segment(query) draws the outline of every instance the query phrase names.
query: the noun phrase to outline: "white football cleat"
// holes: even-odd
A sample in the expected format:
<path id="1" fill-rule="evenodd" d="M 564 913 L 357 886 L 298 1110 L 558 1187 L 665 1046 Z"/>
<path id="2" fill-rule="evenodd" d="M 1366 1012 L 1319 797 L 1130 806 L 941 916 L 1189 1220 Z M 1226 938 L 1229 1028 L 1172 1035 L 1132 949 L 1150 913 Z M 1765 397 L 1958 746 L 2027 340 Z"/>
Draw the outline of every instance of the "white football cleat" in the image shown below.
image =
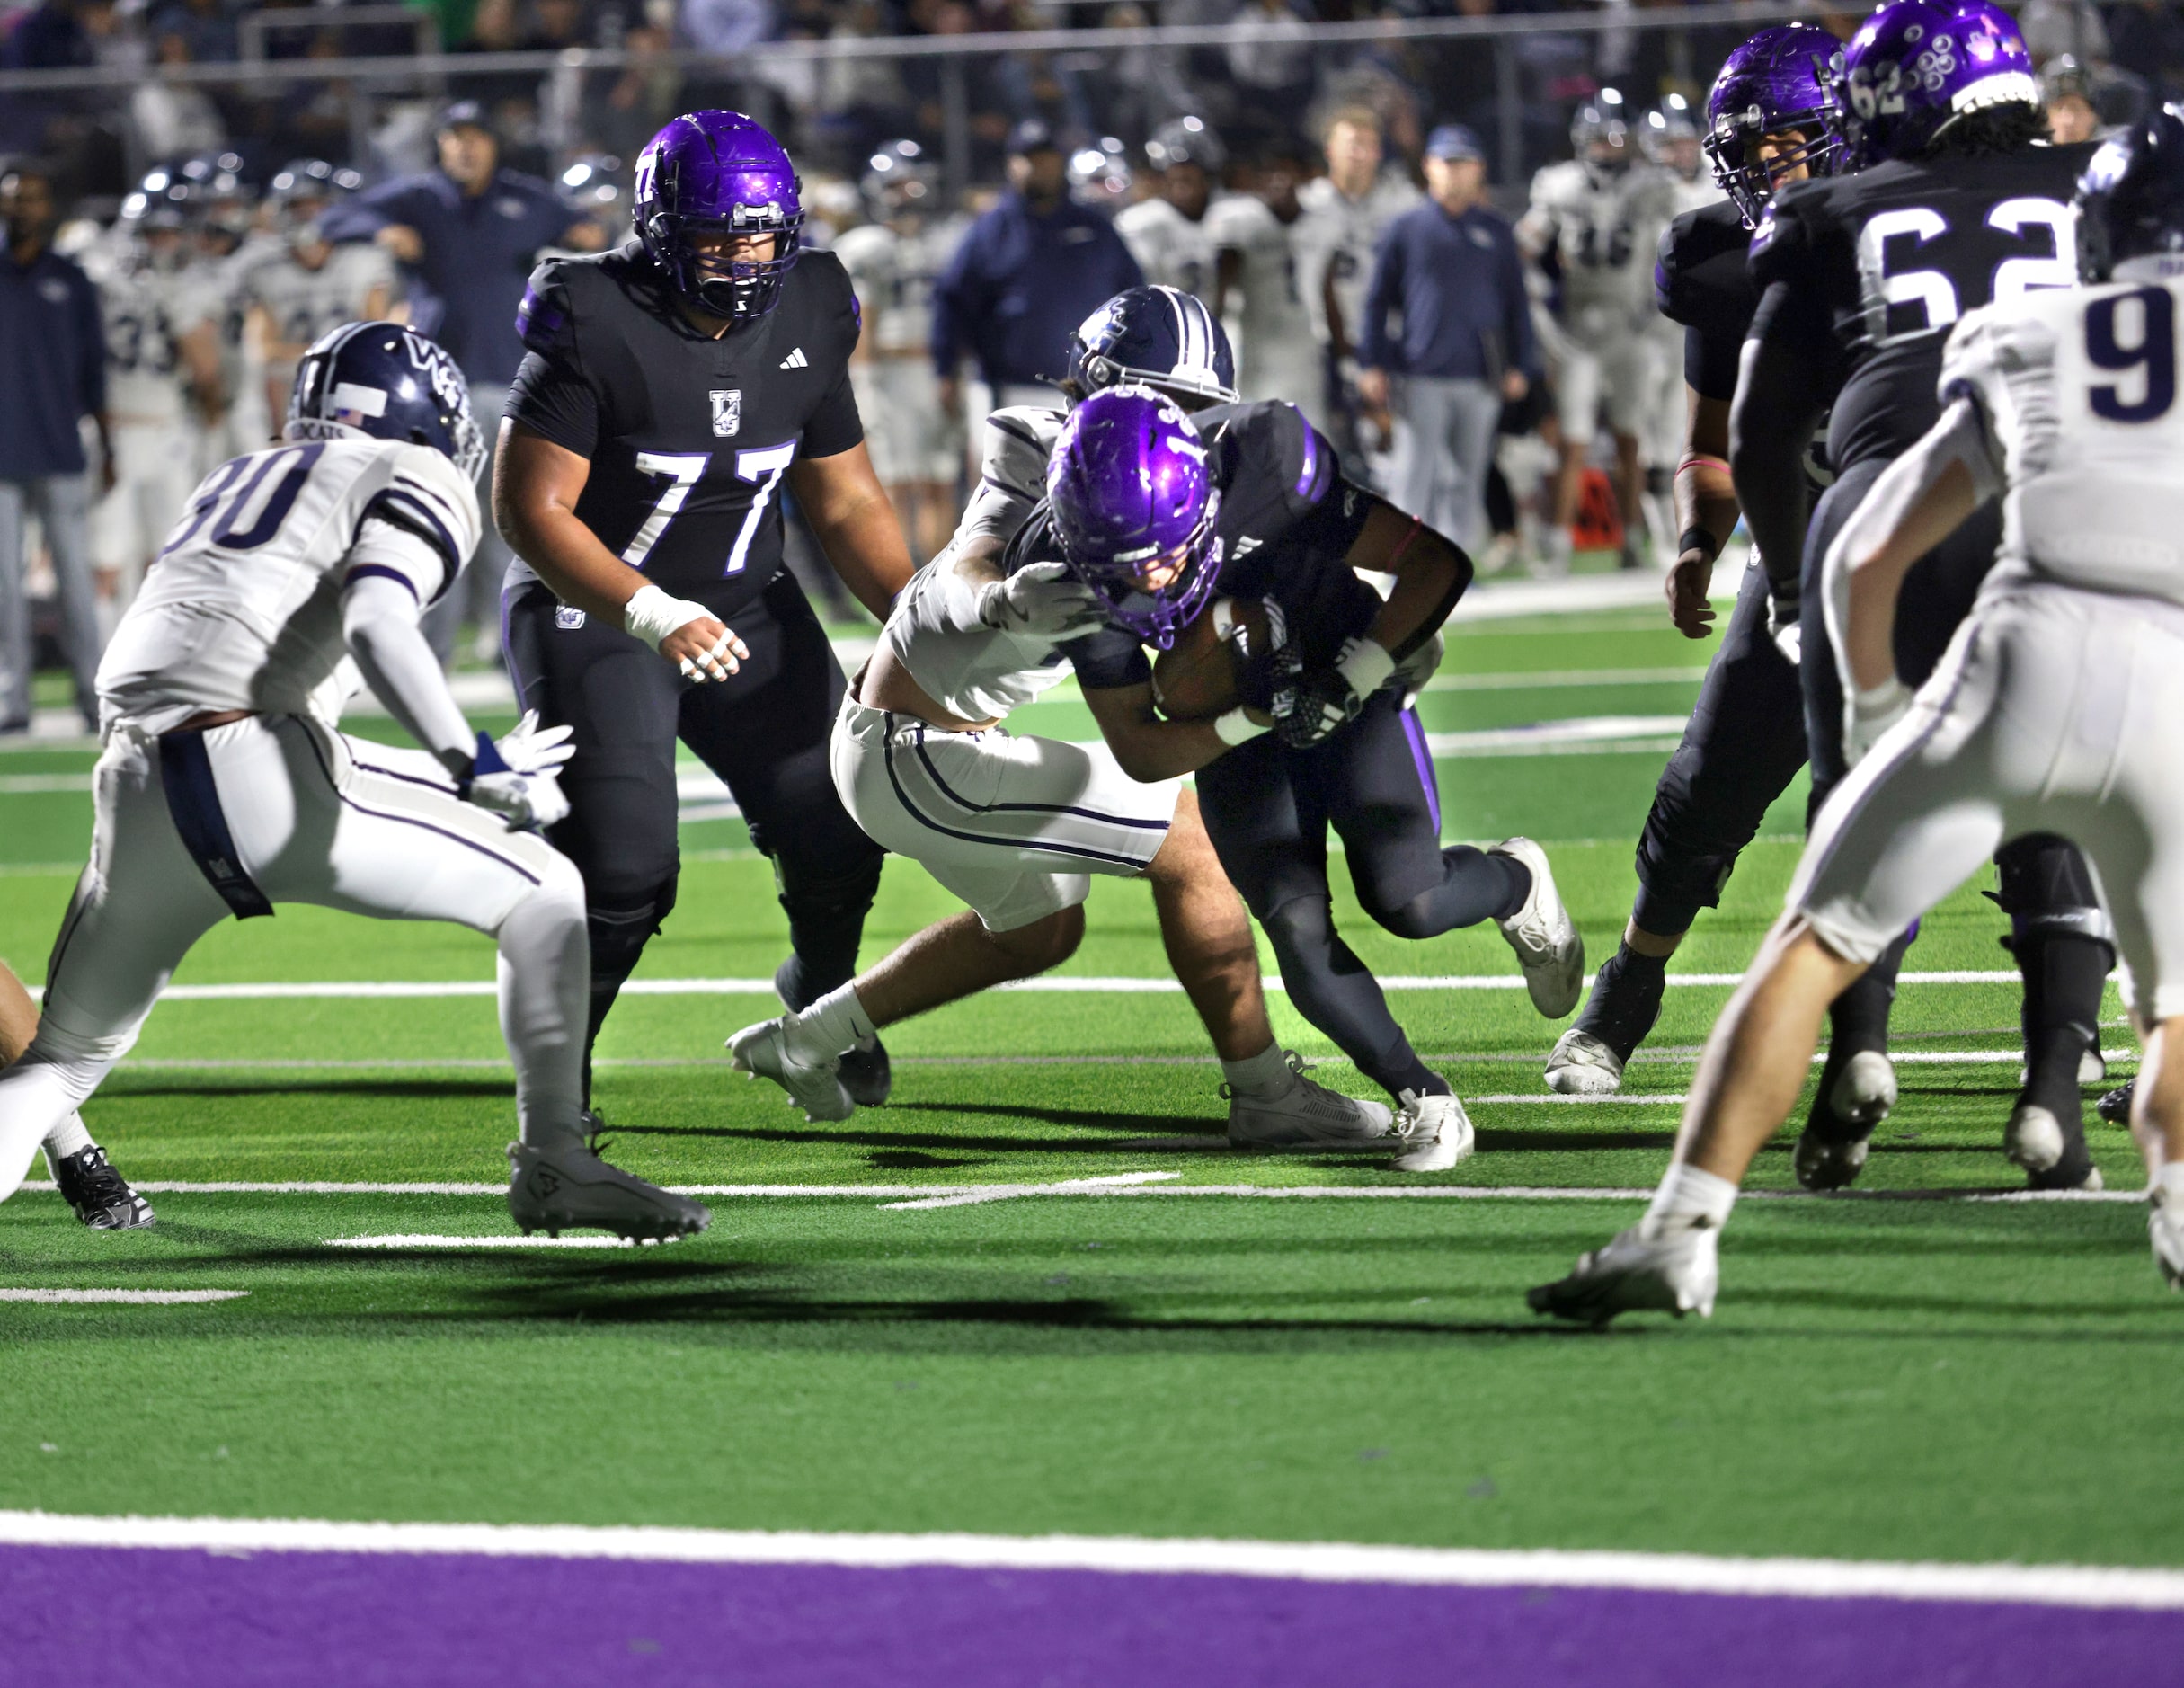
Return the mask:
<path id="1" fill-rule="evenodd" d="M 1283 1091 L 1271 1097 L 1243 1095 L 1224 1083 L 1221 1093 L 1230 1104 L 1227 1138 L 1232 1147 L 1261 1149 L 1385 1149 L 1389 1144 L 1394 1122 L 1393 1111 L 1379 1102 L 1351 1097 L 1324 1088 L 1307 1077 L 1308 1064 L 1294 1052 L 1283 1053 L 1292 1080 Z"/>
<path id="2" fill-rule="evenodd" d="M 1561 1035 L 1550 1054 L 1545 1069 L 1545 1084 L 1551 1092 L 1566 1095 L 1611 1095 L 1619 1090 L 1626 1062 L 1603 1042 L 1587 1032 L 1573 1027 Z"/>
<path id="3" fill-rule="evenodd" d="M 1393 1133 L 1408 1146 L 1391 1164 L 1392 1169 L 1408 1172 L 1437 1172 L 1450 1169 L 1474 1152 L 1475 1131 L 1459 1098 L 1452 1094 L 1422 1096 L 1407 1092 L 1408 1097 L 1398 1115 Z"/>
<path id="4" fill-rule="evenodd" d="M 727 1040 L 733 1070 L 779 1084 L 793 1105 L 803 1108 L 808 1122 L 839 1122 L 850 1118 L 856 1107 L 839 1076 L 839 1053 L 829 1055 L 796 1044 L 801 1022 L 795 1014 L 786 1015 L 741 1029 Z"/>
<path id="5" fill-rule="evenodd" d="M 508 1198 L 511 1217 L 526 1235 L 542 1229 L 556 1238 L 563 1230 L 599 1229 L 640 1241 L 665 1241 L 701 1232 L 708 1227 L 711 1214 L 703 1204 L 660 1188 L 607 1163 L 579 1142 L 541 1150 L 518 1142 L 507 1146 L 511 1176 Z"/>
<path id="6" fill-rule="evenodd" d="M 1841 1124 L 1860 1129 L 1866 1134 L 1848 1139 L 1823 1134 L 1809 1125 L 1802 1132 L 1793 1155 L 1793 1169 L 1802 1188 L 1821 1193 L 1848 1186 L 1858 1177 L 1869 1155 L 1869 1133 L 1888 1117 L 1898 1099 L 1898 1084 L 1891 1061 L 1879 1051 L 1861 1051 L 1851 1057 L 1834 1080 L 1826 1099 L 1826 1110 Z"/>
<path id="7" fill-rule="evenodd" d="M 1532 888 L 1516 915 L 1495 922 L 1517 955 L 1533 1006 L 1543 1017 L 1559 1019 L 1577 1006 L 1585 978 L 1584 941 L 1558 895 L 1545 851 L 1533 840 L 1519 835 L 1491 847 L 1487 854 L 1509 857 L 1529 868 Z"/>
<path id="8" fill-rule="evenodd" d="M 2148 1221 L 2149 1234 L 2156 1266 L 2171 1291 L 2184 1290 L 2184 1213 L 2163 1203 L 2162 1189 L 2157 1186 L 2149 1193 L 2152 1204 Z"/>
<path id="9" fill-rule="evenodd" d="M 1718 1227 L 1680 1222 L 1649 1238 L 1647 1221 L 1615 1236 L 1605 1247 L 1583 1256 L 1568 1277 L 1529 1291 L 1526 1300 L 1534 1311 L 1599 1327 L 1625 1311 L 1661 1310 L 1681 1317 L 1691 1310 L 1710 1318 L 1718 1283 Z"/>

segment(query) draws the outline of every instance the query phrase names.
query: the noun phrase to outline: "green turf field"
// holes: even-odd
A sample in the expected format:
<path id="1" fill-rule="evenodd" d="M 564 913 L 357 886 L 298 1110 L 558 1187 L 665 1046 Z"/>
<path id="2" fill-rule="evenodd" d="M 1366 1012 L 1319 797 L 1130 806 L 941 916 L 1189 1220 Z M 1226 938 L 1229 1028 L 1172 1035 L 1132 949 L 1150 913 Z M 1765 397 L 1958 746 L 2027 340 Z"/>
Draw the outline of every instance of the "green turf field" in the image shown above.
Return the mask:
<path id="1" fill-rule="evenodd" d="M 2014 1186 L 1998 1143 L 2017 1071 L 2013 986 L 1913 983 L 1898 1006 L 1899 1053 L 2001 1059 L 1913 1062 L 1857 1199 L 1747 1199 L 1724 1247 L 1722 1302 L 1711 1323 L 1638 1319 L 1600 1335 L 1546 1328 L 1522 1296 L 1636 1214 L 1636 1199 L 1434 1192 L 1634 1191 L 1658 1176 L 1693 1053 L 1726 989 L 1676 988 L 1628 1100 L 1548 1105 L 1538 1070 L 1556 1034 L 1514 990 L 1403 990 L 1398 1012 L 1472 1104 L 1481 1152 L 1451 1175 L 1403 1178 L 1367 1160 L 1232 1156 L 1197 1026 L 1174 992 L 1012 992 L 899 1027 L 894 1104 L 821 1127 L 725 1069 L 722 1037 L 771 1008 L 757 993 L 633 995 L 608 1025 L 599 1094 L 617 1160 L 663 1183 L 826 1187 L 837 1194 L 717 1195 L 710 1233 L 669 1250 L 355 1248 L 337 1239 L 508 1234 L 497 1195 L 163 1194 L 154 1232 L 87 1234 L 51 1194 L 24 1192 L 0 1212 L 0 1287 L 232 1289 L 247 1298 L 182 1306 L 0 1305 L 0 1506 L 89 1512 L 1207 1536 L 2171 1565 L 2184 1563 L 2184 1524 L 2170 1489 L 2183 1309 L 2158 1287 L 2134 1204 L 1914 1200 Z M 490 996 L 173 1000 L 86 1114 L 120 1165 L 138 1180 L 493 1184 L 514 1122 Z M 1634 609 L 1461 626 L 1423 714 L 1452 753 L 1439 765 L 1450 838 L 1541 838 L 1597 960 L 1611 949 L 1632 891 L 1631 841 L 1705 653 Z M 470 933 L 288 910 L 209 937 L 177 983 L 490 981 L 491 946 Z M 87 836 L 86 751 L 22 749 L 0 757 L 0 955 L 37 980 Z M 680 902 L 640 980 L 762 980 L 785 945 L 769 873 L 731 820 L 690 825 Z M 1676 969 L 1732 973 L 1745 963 L 1794 866 L 1802 789 L 1788 795 Z M 1142 888 L 1100 881 L 1074 975 L 1159 979 L 1162 957 Z M 1346 901 L 1351 942 L 1389 975 L 1515 975 L 1491 931 L 1410 946 L 1372 929 Z M 1972 885 L 1926 923 L 1911 969 L 2001 970 L 2002 921 Z M 917 868 L 892 862 L 866 956 L 954 905 Z M 1026 712 L 1025 730 L 1088 736 L 1088 716 L 1068 697 Z M 2125 1135 L 2092 1128 L 2111 1188 L 2140 1182 Z M 1488 735 L 1546 722 L 1586 723 L 1564 742 L 1516 746 Z M 1789 1134 L 1759 1163 L 1755 1188 L 1789 1188 Z M 1039 1193 L 1035 1186 L 1160 1175 L 1106 1194 Z M 893 1203 L 1034 1186 L 943 1207 Z M 1327 1054 L 1276 999 L 1285 1037 Z"/>

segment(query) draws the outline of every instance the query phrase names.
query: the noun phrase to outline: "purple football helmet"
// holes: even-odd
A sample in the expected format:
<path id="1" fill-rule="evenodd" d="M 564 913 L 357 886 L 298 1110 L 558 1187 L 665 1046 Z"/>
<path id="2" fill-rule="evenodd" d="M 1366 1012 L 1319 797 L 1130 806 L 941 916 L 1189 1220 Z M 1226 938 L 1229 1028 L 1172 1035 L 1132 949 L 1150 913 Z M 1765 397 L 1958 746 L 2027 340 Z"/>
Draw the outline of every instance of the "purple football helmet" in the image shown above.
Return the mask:
<path id="1" fill-rule="evenodd" d="M 1834 36 L 1808 24 L 1766 27 L 1732 50 L 1711 87 L 1706 107 L 1708 130 L 1702 141 L 1715 182 L 1732 200 L 1747 227 L 1755 227 L 1780 179 L 1801 164 L 1812 176 L 1832 173 L 1842 143 L 1828 121 L 1828 98 L 1824 78 L 1841 49 Z M 1793 131 L 1806 136 L 1806 145 L 1763 157 L 1759 145 L 1763 137 Z"/>
<path id="2" fill-rule="evenodd" d="M 1212 598 L 1220 565 L 1220 542 L 1214 531 L 1221 498 L 1209 477 L 1206 449 L 1188 416 L 1174 401 L 1143 385 L 1123 385 L 1096 393 L 1071 411 L 1049 467 L 1046 490 L 1061 549 L 1073 573 L 1106 605 L 1115 621 L 1148 643 L 1165 650 Z"/>
<path id="3" fill-rule="evenodd" d="M 634 220 L 644 247 L 679 293 L 713 315 L 751 318 L 767 313 L 777 301 L 785 277 L 795 261 L 803 218 L 799 179 L 785 151 L 767 129 L 744 113 L 707 109 L 677 117 L 654 135 L 636 161 L 633 198 Z M 767 235 L 775 237 L 771 259 L 742 262 L 699 249 L 696 240 Z"/>
<path id="4" fill-rule="evenodd" d="M 1954 5 L 1926 0 L 1895 0 L 1871 15 L 1856 31 L 1829 79 L 1830 116 L 1843 140 L 1850 167 L 1862 170 L 1887 159 L 1916 156 L 1955 120 L 1973 111 L 2017 102 L 2038 108 L 2041 97 L 2029 51 L 2014 19 L 1987 0 L 1964 0 Z"/>

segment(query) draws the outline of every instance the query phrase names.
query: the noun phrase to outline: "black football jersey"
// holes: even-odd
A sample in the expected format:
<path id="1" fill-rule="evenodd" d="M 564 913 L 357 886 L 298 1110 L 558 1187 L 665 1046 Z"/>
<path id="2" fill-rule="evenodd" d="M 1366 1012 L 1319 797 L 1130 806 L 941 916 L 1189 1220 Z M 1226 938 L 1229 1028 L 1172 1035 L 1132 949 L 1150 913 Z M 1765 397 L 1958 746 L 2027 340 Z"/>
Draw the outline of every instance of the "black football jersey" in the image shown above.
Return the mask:
<path id="1" fill-rule="evenodd" d="M 846 271 L 830 253 L 806 250 L 788 273 L 775 309 L 712 340 L 689 326 L 643 246 L 635 242 L 599 255 L 548 259 L 533 272 L 518 320 L 527 350 L 505 414 L 592 465 L 575 512 L 607 547 L 668 591 L 702 602 L 724 619 L 758 596 L 782 564 L 782 480 L 797 457 L 833 457 L 864 437 L 847 369 L 860 324 Z M 519 560 L 510 579 L 529 575 Z"/>
<path id="2" fill-rule="evenodd" d="M 1679 215 L 1664 232 L 1657 251 L 1655 277 L 1657 305 L 1662 315 L 1685 328 L 1684 369 L 1687 385 L 1702 396 L 1727 401 L 1735 396 L 1742 346 L 1761 298 L 1747 260 L 1752 235 L 1731 202 L 1726 200 Z"/>
<path id="3" fill-rule="evenodd" d="M 1284 611 L 1292 641 L 1301 644 L 1308 666 L 1330 662 L 1345 640 L 1369 628 L 1382 601 L 1344 562 L 1365 520 L 1369 501 L 1343 476 L 1336 451 L 1292 404 L 1264 400 L 1200 411 L 1192 419 L 1207 446 L 1210 479 L 1222 498 L 1216 525 L 1217 591 L 1223 595 L 1274 600 Z M 1150 678 L 1150 663 L 1135 635 L 1113 625 L 1063 645 L 1084 688 L 1100 689 L 1141 683 Z M 1043 500 L 1011 541 L 1003 562 L 1007 571 L 1061 555 L 1047 503 Z"/>
<path id="4" fill-rule="evenodd" d="M 1777 195 L 1751 240 L 1751 272 L 1763 297 L 1752 332 L 1801 340 L 1824 369 L 1834 393 L 1827 455 L 1838 473 L 1865 460 L 1897 457 L 1929 429 L 1939 414 L 1936 389 L 1947 332 L 1966 312 L 2031 289 L 2076 285 L 2073 188 L 2094 149 L 2090 145 L 2031 147 L 2008 154 L 1886 162 L 1857 175 L 1792 184 Z"/>

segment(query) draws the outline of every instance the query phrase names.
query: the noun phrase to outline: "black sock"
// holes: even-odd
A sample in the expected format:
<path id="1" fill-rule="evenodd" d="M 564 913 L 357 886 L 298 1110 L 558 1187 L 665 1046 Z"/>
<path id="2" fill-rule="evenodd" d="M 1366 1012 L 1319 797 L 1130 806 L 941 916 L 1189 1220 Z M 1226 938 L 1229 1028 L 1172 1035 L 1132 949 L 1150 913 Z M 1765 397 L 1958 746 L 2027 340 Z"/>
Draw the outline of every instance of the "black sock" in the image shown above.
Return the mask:
<path id="1" fill-rule="evenodd" d="M 1889 1021 L 1896 990 L 1896 978 L 1915 928 L 1900 936 L 1864 973 L 1830 1005 L 1829 1068 L 1833 1070 L 1854 1053 L 1864 1051 L 1887 1052 Z"/>
<path id="2" fill-rule="evenodd" d="M 2082 1057 L 2095 1045 L 2100 1005 L 2114 952 L 2104 940 L 2088 936 L 2060 932 L 2019 937 L 2012 947 L 2025 981 L 2021 1020 L 2028 1071 L 2023 1097 L 2067 1120 L 2079 1115 L 2082 1096 L 2078 1075 Z"/>
<path id="3" fill-rule="evenodd" d="M 1598 1039 L 1626 1062 L 1657 1021 L 1665 993 L 1666 958 L 1647 955 L 1624 944 L 1601 966 L 1591 992 L 1573 1027 Z"/>

